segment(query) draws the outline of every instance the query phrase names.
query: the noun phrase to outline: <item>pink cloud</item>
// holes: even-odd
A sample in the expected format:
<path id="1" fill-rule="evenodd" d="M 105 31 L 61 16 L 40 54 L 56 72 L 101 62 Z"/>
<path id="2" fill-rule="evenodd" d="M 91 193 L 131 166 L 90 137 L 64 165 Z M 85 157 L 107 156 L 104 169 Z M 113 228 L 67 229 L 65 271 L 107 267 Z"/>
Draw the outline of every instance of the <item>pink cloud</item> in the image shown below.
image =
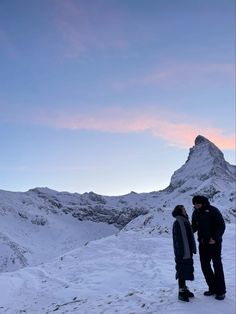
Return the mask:
<path id="1" fill-rule="evenodd" d="M 164 108 L 159 106 L 158 108 L 149 107 L 145 110 L 131 109 L 124 109 L 117 107 L 111 107 L 97 111 L 95 109 L 93 114 L 69 109 L 65 110 L 45 109 L 39 109 L 36 111 L 32 109 L 28 111 L 27 115 L 23 113 L 5 112 L 2 110 L 1 120 L 9 122 L 26 124 L 30 123 L 55 128 L 73 130 L 77 131 L 82 130 L 115 133 L 131 134 L 134 133 L 139 134 L 145 133 L 166 141 L 168 145 L 183 148 L 188 148 L 193 145 L 194 138 L 200 134 L 204 136 L 217 145 L 220 149 L 235 150 L 235 134 L 226 134 L 222 129 L 210 126 L 209 121 L 204 121 L 201 117 L 201 123 L 194 117 L 175 113 L 177 112 L 168 111 Z"/>
<path id="2" fill-rule="evenodd" d="M 171 146 L 186 148 L 191 146 L 195 137 L 200 134 L 206 137 L 222 149 L 235 150 L 235 138 L 234 134 L 224 134 L 224 131 L 219 128 L 209 126 L 209 122 L 205 123 L 201 119 L 201 125 L 199 128 L 199 123 L 190 117 L 184 117 L 172 112 L 168 112 L 164 109 L 159 108 L 158 112 L 154 109 L 149 109 L 144 112 L 136 110 L 137 111 L 125 110 L 113 107 L 115 108 L 101 110 L 93 114 L 87 114 L 76 112 L 52 111 L 37 113 L 32 120 L 36 123 L 47 125 L 51 127 L 75 130 L 84 130 L 104 132 L 115 133 L 150 133 L 151 135 L 164 140 Z M 189 123 L 183 123 L 183 121 L 189 121 Z"/>

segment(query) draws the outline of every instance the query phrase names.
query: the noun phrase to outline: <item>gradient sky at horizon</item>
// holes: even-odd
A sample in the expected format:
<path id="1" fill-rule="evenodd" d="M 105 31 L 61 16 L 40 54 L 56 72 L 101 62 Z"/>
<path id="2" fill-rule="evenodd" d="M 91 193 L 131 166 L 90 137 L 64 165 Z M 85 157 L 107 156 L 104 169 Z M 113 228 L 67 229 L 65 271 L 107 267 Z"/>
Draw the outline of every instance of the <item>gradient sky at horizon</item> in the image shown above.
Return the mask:
<path id="1" fill-rule="evenodd" d="M 24 191 L 36 187 L 48 187 L 56 190 L 82 193 L 92 191 L 105 195 L 119 195 L 134 192 L 149 192 L 165 188 L 169 184 L 172 173 L 185 163 L 189 150 L 194 144 L 195 137 L 200 134 L 216 144 L 223 152 L 227 161 L 235 165 L 235 0 L 89 0 L 42 0 L 38 1 L 22 0 L 0 0 L 0 131 L 1 143 L 0 166 L 0 189 L 12 191 Z"/>

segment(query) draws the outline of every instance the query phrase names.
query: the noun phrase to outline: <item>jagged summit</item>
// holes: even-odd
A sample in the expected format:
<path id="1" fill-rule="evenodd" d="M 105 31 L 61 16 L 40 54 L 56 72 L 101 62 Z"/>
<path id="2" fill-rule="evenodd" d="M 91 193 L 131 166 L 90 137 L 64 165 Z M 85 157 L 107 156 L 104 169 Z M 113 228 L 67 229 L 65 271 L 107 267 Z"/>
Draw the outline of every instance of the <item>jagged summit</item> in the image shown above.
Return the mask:
<path id="1" fill-rule="evenodd" d="M 214 144 L 211 142 L 205 137 L 201 135 L 198 135 L 195 139 L 194 143 L 196 144 L 194 145 L 198 145 L 204 143 L 210 143 Z"/>
<path id="2" fill-rule="evenodd" d="M 202 135 L 198 135 L 195 140 L 195 145 L 190 150 L 186 163 L 172 175 L 170 184 L 166 190 L 172 191 L 176 189 L 180 192 L 193 190 L 193 193 L 198 192 L 204 193 L 210 197 L 222 190 L 222 181 L 225 188 L 232 189 L 235 184 L 236 167 L 231 165 L 224 159 L 224 155 L 218 147 Z"/>
<path id="3" fill-rule="evenodd" d="M 199 135 L 195 138 L 194 142 L 195 146 L 194 144 L 193 148 L 189 150 L 191 151 L 195 148 L 196 149 L 201 147 L 202 150 L 208 149 L 208 151 L 215 154 L 215 153 L 220 154 L 224 159 L 223 154 L 219 148 L 212 142 L 205 137 L 201 135 Z"/>
<path id="4" fill-rule="evenodd" d="M 201 146 L 203 150 L 208 149 L 209 153 L 214 157 L 216 157 L 217 154 L 224 158 L 224 156 L 220 149 L 212 142 L 205 137 L 201 135 L 198 135 L 195 139 L 194 144 L 195 142 L 195 146 L 193 148 Z M 190 150 L 191 152 L 191 149 Z"/>
<path id="5" fill-rule="evenodd" d="M 215 162 L 222 163 L 223 161 L 225 162 L 224 156 L 221 150 L 212 142 L 203 136 L 202 135 L 198 135 L 195 139 L 194 143 L 196 144 L 191 148 L 190 147 L 190 152 L 188 158 L 189 159 L 193 158 L 192 157 L 192 155 L 196 154 L 200 156 L 197 157 L 201 157 L 200 155 L 202 154 L 209 155 L 209 158 L 213 159 Z"/>

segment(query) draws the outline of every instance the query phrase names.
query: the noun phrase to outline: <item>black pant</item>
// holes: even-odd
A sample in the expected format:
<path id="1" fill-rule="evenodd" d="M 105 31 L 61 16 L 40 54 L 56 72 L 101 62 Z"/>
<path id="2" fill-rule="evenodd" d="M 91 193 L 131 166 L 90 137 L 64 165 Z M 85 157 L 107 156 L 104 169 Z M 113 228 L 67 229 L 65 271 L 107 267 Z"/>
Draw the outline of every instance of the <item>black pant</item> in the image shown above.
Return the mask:
<path id="1" fill-rule="evenodd" d="M 185 289 L 186 287 L 186 283 L 185 279 L 178 279 L 179 290 L 180 289 Z"/>
<path id="2" fill-rule="evenodd" d="M 219 295 L 226 293 L 226 289 L 224 275 L 223 267 L 221 257 L 221 243 L 218 243 L 214 244 L 206 244 L 208 245 L 200 244 L 199 246 L 199 250 L 201 266 L 205 279 L 209 287 L 209 290 L 214 292 Z M 212 270 L 211 264 L 211 260 L 213 264 L 213 268 Z"/>

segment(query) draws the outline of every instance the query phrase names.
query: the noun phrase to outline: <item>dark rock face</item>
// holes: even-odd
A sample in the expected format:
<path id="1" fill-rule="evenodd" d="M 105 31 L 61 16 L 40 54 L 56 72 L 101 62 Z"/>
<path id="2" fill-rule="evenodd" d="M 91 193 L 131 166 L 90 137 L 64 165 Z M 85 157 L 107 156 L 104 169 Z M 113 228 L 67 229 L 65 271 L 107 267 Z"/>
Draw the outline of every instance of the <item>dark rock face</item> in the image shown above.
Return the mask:
<path id="1" fill-rule="evenodd" d="M 58 192 L 47 189 L 40 188 L 36 188 L 26 193 L 34 194 L 36 199 L 38 198 L 42 200 L 44 204 L 43 211 L 50 212 L 60 215 L 61 214 L 70 214 L 74 217 L 82 221 L 85 220 L 89 220 L 95 222 L 102 222 L 112 224 L 120 229 L 122 228 L 133 219 L 140 215 L 146 214 L 148 211 L 146 207 L 138 204 L 134 206 L 133 203 L 123 199 L 123 197 L 108 197 L 96 194 L 97 193 L 92 192 L 81 194 L 76 193 L 72 194 L 73 193 Z"/>

